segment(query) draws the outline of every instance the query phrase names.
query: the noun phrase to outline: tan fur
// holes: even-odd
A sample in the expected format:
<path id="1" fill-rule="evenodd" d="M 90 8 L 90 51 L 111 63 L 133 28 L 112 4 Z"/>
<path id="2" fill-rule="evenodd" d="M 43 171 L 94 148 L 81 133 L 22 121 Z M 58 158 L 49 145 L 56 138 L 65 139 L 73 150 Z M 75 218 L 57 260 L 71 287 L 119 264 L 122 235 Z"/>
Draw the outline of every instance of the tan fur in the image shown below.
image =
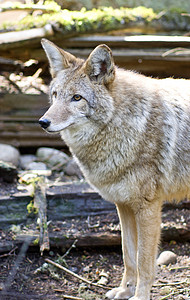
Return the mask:
<path id="1" fill-rule="evenodd" d="M 43 40 L 42 43 L 50 62 L 51 70 L 54 77 L 50 87 L 51 106 L 40 121 L 48 120 L 52 123 L 45 129 L 49 132 L 60 132 L 62 137 L 69 147 L 89 183 L 107 200 L 115 203 L 117 208 L 121 223 L 123 256 L 125 269 L 121 286 L 107 293 L 109 299 L 149 300 L 151 286 L 154 279 L 156 258 L 160 232 L 161 210 L 163 200 L 182 199 L 190 194 L 190 84 L 188 80 L 164 79 L 160 80 L 151 78 L 115 67 L 111 51 L 106 45 L 99 45 L 90 55 L 86 62 L 79 59 L 74 58 L 47 40 Z M 73 101 L 73 95 L 81 95 L 81 101 Z"/>

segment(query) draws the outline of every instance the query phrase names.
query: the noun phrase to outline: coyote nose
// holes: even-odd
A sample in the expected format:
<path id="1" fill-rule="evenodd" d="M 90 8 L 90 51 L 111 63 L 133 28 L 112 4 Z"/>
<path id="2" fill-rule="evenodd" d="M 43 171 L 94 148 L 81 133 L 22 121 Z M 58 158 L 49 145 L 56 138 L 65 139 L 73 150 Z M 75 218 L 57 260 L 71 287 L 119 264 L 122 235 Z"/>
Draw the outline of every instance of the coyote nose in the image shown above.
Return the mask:
<path id="1" fill-rule="evenodd" d="M 39 125 L 40 123 L 41 127 L 45 129 L 48 128 L 51 123 L 52 122 L 47 119 L 40 118 L 42 119 L 39 120 Z"/>

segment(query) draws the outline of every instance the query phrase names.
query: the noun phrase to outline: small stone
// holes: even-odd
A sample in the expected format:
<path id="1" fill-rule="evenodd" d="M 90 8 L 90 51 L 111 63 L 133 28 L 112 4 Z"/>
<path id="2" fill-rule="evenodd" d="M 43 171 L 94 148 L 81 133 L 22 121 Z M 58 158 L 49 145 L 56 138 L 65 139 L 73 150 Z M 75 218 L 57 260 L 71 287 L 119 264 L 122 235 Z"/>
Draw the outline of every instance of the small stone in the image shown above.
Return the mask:
<path id="1" fill-rule="evenodd" d="M 87 266 L 83 268 L 83 272 L 87 272 L 87 274 L 90 270 L 90 266 Z"/>
<path id="2" fill-rule="evenodd" d="M 165 296 L 163 295 L 167 295 L 171 293 L 171 288 L 168 286 L 164 286 L 166 287 L 162 287 L 160 290 L 160 295 Z"/>
<path id="3" fill-rule="evenodd" d="M 18 150 L 14 147 L 10 145 L 4 144 L 0 144 L 0 159 L 1 161 L 10 163 L 14 165 L 14 166 L 18 166 L 19 162 L 20 154 Z"/>
<path id="4" fill-rule="evenodd" d="M 70 157 L 66 154 L 63 152 L 56 149 L 46 147 L 42 147 L 38 149 L 36 154 L 39 160 L 43 161 L 41 162 L 45 162 L 48 164 L 53 167 L 53 166 L 60 165 L 66 165 L 70 159 Z"/>
<path id="5" fill-rule="evenodd" d="M 22 278 L 23 279 L 26 281 L 30 280 L 29 279 L 29 276 L 24 275 L 26 274 L 20 273 L 20 275 Z"/>
<path id="6" fill-rule="evenodd" d="M 171 251 L 163 251 L 159 256 L 157 260 L 157 265 L 162 266 L 160 265 L 164 265 L 175 264 L 177 260 L 177 255 Z"/>
<path id="7" fill-rule="evenodd" d="M 41 162 L 32 162 L 28 164 L 27 170 L 47 170 L 46 164 Z"/>
<path id="8" fill-rule="evenodd" d="M 56 256 L 54 255 L 56 254 L 52 251 L 49 251 L 49 255 L 52 257 Z"/>
<path id="9" fill-rule="evenodd" d="M 101 285 L 106 285 L 108 283 L 108 279 L 105 277 L 101 277 L 99 281 L 97 283 Z"/>
<path id="10" fill-rule="evenodd" d="M 108 283 L 108 279 L 109 277 L 108 273 L 107 273 L 104 271 L 102 271 L 99 276 L 100 276 L 100 279 L 97 283 L 101 285 L 106 285 Z"/>
<path id="11" fill-rule="evenodd" d="M 34 155 L 30 155 L 31 154 L 27 155 L 21 155 L 20 158 L 20 165 L 22 169 L 28 169 L 28 165 L 33 162 L 37 160 L 37 157 Z"/>
<path id="12" fill-rule="evenodd" d="M 69 176 L 76 176 L 81 179 L 83 176 L 81 171 L 74 159 L 71 159 L 67 164 L 64 169 L 65 174 Z"/>

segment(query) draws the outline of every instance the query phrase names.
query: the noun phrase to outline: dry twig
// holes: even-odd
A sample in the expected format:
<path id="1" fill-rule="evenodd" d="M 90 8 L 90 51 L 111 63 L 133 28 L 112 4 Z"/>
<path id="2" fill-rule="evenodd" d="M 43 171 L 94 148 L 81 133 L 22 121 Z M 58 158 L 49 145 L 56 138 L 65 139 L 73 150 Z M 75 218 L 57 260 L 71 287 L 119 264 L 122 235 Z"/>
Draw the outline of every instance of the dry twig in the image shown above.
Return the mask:
<path id="1" fill-rule="evenodd" d="M 97 224 L 91 225 L 90 222 L 90 216 L 88 216 L 87 220 L 88 228 L 96 228 L 100 226 L 100 221 L 97 222 Z"/>
<path id="2" fill-rule="evenodd" d="M 180 285 L 186 283 L 187 283 L 186 279 L 185 281 L 177 282 L 173 282 L 169 283 L 168 281 L 168 283 L 154 284 L 153 287 L 157 287 L 170 286 Z"/>
<path id="3" fill-rule="evenodd" d="M 165 296 L 159 299 L 160 300 L 168 299 L 168 297 L 178 294 L 180 293 L 178 292 L 170 292 L 172 293 L 168 294 Z"/>
<path id="4" fill-rule="evenodd" d="M 172 49 L 167 51 L 162 54 L 162 57 L 165 57 L 173 54 L 178 55 L 182 54 L 183 55 L 188 55 L 190 54 L 190 50 L 185 48 L 179 47 Z"/>
<path id="5" fill-rule="evenodd" d="M 183 269 L 190 269 L 190 266 L 180 266 L 178 267 L 174 267 L 169 269 L 169 271 Z"/>
<path id="6" fill-rule="evenodd" d="M 24 243 L 23 243 L 19 253 L 15 261 L 14 260 L 14 265 L 13 265 L 5 282 L 2 289 L 4 291 L 2 292 L 7 292 L 15 278 L 16 274 L 17 273 L 22 262 L 26 255 L 26 253 L 31 242 L 32 238 L 31 237 L 26 239 L 25 239 Z"/>
<path id="7" fill-rule="evenodd" d="M 111 288 L 101 285 L 94 283 L 93 283 L 90 281 L 80 276 L 64 267 L 59 264 L 54 262 L 49 259 L 45 259 L 46 262 L 51 264 L 64 271 L 76 278 L 92 286 L 93 286 L 105 289 L 110 290 Z"/>
<path id="8" fill-rule="evenodd" d="M 8 253 L 6 253 L 2 255 L 0 255 L 0 259 L 1 258 L 9 256 L 14 255 L 14 251 L 18 248 L 17 246 L 15 247 Z"/>
<path id="9" fill-rule="evenodd" d="M 82 298 L 68 295 L 62 295 L 63 299 L 67 299 L 80 300 L 84 300 Z M 55 292 L 63 292 L 63 290 L 58 289 L 54 289 Z"/>
<path id="10" fill-rule="evenodd" d="M 76 239 L 71 246 L 62 257 L 63 258 L 64 258 L 69 254 L 72 249 L 76 247 L 77 246 L 75 246 L 78 241 L 77 239 Z"/>

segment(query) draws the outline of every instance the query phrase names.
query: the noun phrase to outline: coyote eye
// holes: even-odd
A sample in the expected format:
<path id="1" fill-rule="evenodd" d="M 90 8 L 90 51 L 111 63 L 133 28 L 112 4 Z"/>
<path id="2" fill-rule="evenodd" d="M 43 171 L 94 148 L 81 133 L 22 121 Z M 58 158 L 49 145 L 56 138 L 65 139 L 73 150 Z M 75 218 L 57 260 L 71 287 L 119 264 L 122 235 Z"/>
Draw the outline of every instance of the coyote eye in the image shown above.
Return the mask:
<path id="1" fill-rule="evenodd" d="M 74 101 L 80 101 L 82 98 L 83 97 L 78 94 L 77 94 L 73 96 L 72 99 Z"/>

